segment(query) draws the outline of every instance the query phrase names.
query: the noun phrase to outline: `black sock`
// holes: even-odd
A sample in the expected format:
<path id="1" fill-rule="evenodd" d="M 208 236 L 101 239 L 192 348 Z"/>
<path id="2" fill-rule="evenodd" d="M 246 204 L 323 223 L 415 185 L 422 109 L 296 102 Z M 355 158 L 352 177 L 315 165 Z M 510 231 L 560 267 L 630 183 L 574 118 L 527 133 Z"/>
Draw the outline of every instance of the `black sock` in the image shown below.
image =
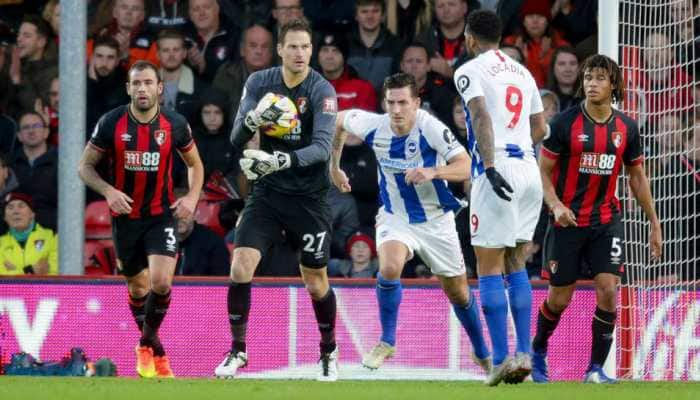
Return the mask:
<path id="1" fill-rule="evenodd" d="M 149 346 L 154 348 L 154 354 L 160 356 L 164 355 L 158 337 L 158 331 L 170 305 L 171 297 L 171 290 L 164 294 L 159 294 L 155 292 L 151 291 L 145 305 L 145 319 L 143 327 L 141 342 L 141 346 Z M 156 349 L 163 354 L 155 354 Z"/>
<path id="2" fill-rule="evenodd" d="M 330 353 L 334 351 L 336 347 L 335 338 L 336 303 L 336 298 L 333 290 L 329 288 L 329 290 L 325 296 L 319 300 L 312 300 L 313 307 L 321 336 L 320 349 L 321 353 Z"/>
<path id="3" fill-rule="evenodd" d="M 230 282 L 227 299 L 228 313 L 232 337 L 232 344 L 231 348 L 233 353 L 246 352 L 246 343 L 247 323 L 250 311 L 251 299 L 251 283 L 242 283 Z"/>
<path id="4" fill-rule="evenodd" d="M 545 299 L 540 308 L 538 314 L 536 335 L 533 340 L 532 345 L 533 350 L 539 352 L 547 352 L 548 341 L 560 321 L 561 313 L 556 313 L 551 310 Z"/>
<path id="5" fill-rule="evenodd" d="M 145 305 L 148 295 L 148 294 L 142 297 L 135 297 L 130 294 L 128 300 L 130 310 L 140 332 L 142 333 L 145 316 Z"/>
<path id="6" fill-rule="evenodd" d="M 589 365 L 589 369 L 594 364 L 599 366 L 603 365 L 609 353 L 613 339 L 613 335 L 616 317 L 616 312 L 609 312 L 597 307 L 593 318 L 592 327 L 592 339 L 591 360 Z"/>

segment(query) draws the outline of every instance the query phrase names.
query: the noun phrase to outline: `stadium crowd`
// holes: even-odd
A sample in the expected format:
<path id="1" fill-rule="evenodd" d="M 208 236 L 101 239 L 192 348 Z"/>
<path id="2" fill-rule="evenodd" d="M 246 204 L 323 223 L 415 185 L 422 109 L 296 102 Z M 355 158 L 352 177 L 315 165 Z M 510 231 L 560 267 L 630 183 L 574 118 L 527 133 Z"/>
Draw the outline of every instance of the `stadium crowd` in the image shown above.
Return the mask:
<path id="1" fill-rule="evenodd" d="M 205 167 L 205 187 L 195 220 L 180 221 L 177 231 L 181 246 L 177 275 L 227 275 L 236 221 L 250 187 L 239 168 L 240 149 L 233 148 L 228 138 L 247 77 L 253 72 L 279 64 L 276 48 L 277 26 L 293 18 L 306 17 L 314 29 L 313 66 L 336 88 L 339 110 L 354 108 L 382 112 L 381 85 L 385 77 L 400 70 L 416 77 L 423 107 L 449 126 L 464 145 L 467 141 L 464 108 L 451 79 L 456 68 L 471 57 L 464 44 L 465 17 L 478 7 L 496 10 L 504 23 L 502 50 L 527 67 L 537 81 L 548 118 L 580 102 L 576 89 L 578 64 L 597 51 L 597 0 L 127 0 L 86 0 L 89 20 L 88 55 L 86 141 L 102 114 L 129 101 L 125 88 L 126 70 L 137 60 L 146 59 L 159 66 L 165 84 L 160 106 L 177 111 L 187 118 Z M 58 130 L 59 101 L 58 50 L 61 28 L 59 0 L 0 0 L 0 206 L 5 210 L 0 229 L 0 274 L 56 272 L 57 168 L 61 134 Z M 697 149 L 690 109 L 700 94 L 699 85 L 693 91 L 688 51 L 676 53 L 670 45 L 664 50 L 651 50 L 629 55 L 654 73 L 639 72 L 632 78 L 645 98 L 648 129 L 665 133 L 645 144 L 650 154 L 676 154 L 660 165 L 679 182 L 656 182 L 682 191 L 696 186 L 673 171 L 691 168 L 697 180 Z M 330 277 L 371 277 L 375 275 L 374 218 L 378 207 L 377 168 L 373 153 L 362 141 L 351 136 L 346 142 L 341 165 L 351 179 L 352 193 L 341 193 L 334 188 L 327 194 L 333 209 L 332 261 L 328 264 Z M 96 193 L 87 193 L 85 266 L 88 273 L 115 273 L 108 208 Z M 299 274 L 296 256 L 288 243 L 280 243 L 264 256 L 259 275 L 294 276 Z M 539 278 L 546 213 L 543 208 L 540 224 L 530 249 L 529 274 Z M 469 243 L 468 212 L 457 213 L 457 224 L 470 277 L 475 276 L 475 259 Z M 406 277 L 427 277 L 430 271 L 416 257 L 403 272 Z M 10 242 L 34 264 L 13 265 L 4 246 Z M 645 44 L 661 47 L 672 39 L 661 32 L 646 36 Z M 177 187 L 187 187 L 186 166 L 181 162 L 174 167 Z M 695 197 L 690 210 L 677 210 L 661 201 L 660 214 L 697 212 Z M 28 244 L 33 235 L 44 235 L 45 251 Z M 461 198 L 468 200 L 469 184 L 450 187 Z M 676 257 L 695 258 L 687 252 L 697 246 L 679 248 Z M 695 39 L 698 25 L 690 25 L 683 32 Z M 694 232 L 677 232 L 684 237 L 698 237 Z M 671 86 L 688 89 L 659 91 Z M 247 146 L 256 148 L 255 138 Z"/>

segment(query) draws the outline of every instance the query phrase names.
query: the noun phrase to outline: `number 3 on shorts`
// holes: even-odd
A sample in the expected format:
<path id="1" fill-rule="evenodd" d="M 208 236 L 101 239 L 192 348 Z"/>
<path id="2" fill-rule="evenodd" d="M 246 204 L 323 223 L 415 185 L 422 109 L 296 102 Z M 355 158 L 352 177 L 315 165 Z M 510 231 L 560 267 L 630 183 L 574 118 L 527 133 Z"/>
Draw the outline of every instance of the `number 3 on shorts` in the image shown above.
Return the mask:
<path id="1" fill-rule="evenodd" d="M 177 240 L 174 234 L 174 228 L 170 227 L 166 228 L 164 228 L 165 233 L 167 234 L 166 245 L 169 246 L 173 246 L 176 244 Z"/>
<path id="2" fill-rule="evenodd" d="M 303 252 L 314 253 L 321 252 L 323 249 L 323 245 L 325 238 L 326 232 L 325 231 L 314 234 L 310 234 L 308 233 L 303 235 L 302 239 L 305 244 L 303 248 Z"/>

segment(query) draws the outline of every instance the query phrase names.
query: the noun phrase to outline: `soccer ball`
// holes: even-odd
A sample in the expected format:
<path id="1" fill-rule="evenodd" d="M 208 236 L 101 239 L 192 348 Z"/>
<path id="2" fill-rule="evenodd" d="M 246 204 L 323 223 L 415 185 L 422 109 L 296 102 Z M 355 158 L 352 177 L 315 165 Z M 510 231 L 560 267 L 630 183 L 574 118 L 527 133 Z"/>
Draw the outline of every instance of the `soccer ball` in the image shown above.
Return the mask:
<path id="1" fill-rule="evenodd" d="M 299 117 L 297 108 L 292 100 L 285 96 L 277 94 L 265 95 L 264 99 L 270 103 L 263 112 L 264 117 L 266 112 L 274 115 L 267 119 L 274 119 L 276 122 L 268 122 L 260 126 L 259 131 L 268 136 L 276 138 L 281 138 L 289 134 L 299 123 Z M 281 112 L 281 115 L 277 116 L 277 114 Z"/>

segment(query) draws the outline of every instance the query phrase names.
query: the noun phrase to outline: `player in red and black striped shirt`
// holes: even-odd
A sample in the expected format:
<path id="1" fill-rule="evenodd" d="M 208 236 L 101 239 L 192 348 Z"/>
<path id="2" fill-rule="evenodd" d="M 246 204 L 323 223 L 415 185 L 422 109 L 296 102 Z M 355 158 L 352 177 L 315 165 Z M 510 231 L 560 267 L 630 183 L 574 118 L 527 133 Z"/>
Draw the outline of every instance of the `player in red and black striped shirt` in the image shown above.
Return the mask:
<path id="1" fill-rule="evenodd" d="M 616 288 L 623 269 L 623 228 L 620 216 L 620 205 L 616 197 L 617 179 L 624 166 L 629 178 L 630 188 L 651 223 L 650 243 L 653 260 L 661 256 L 662 233 L 645 173 L 639 133 L 635 121 L 611 107 L 613 102 L 623 98 L 624 83 L 618 65 L 605 55 L 593 55 L 581 67 L 581 86 L 578 96 L 585 95 L 585 102 L 556 116 L 551 123 L 551 133 L 543 143 L 540 160 L 545 201 L 552 214 L 544 245 L 545 267 L 543 271 L 550 279 L 549 294 L 539 311 L 536 337 L 533 341 L 533 380 L 545 383 L 548 379 L 546 361 L 547 342 L 557 325 L 561 315 L 571 300 L 582 261 L 586 261 L 592 271 L 597 298 L 597 306 L 593 320 L 593 340 L 590 363 L 584 381 L 599 383 L 611 383 L 615 381 L 603 373 L 602 366 L 610 350 L 616 317 Z"/>
<path id="2" fill-rule="evenodd" d="M 158 331 L 170 303 L 170 292 L 178 245 L 175 218 L 188 217 L 194 213 L 203 182 L 203 167 L 186 120 L 177 113 L 160 109 L 158 102 L 163 86 L 157 68 L 149 62 L 139 61 L 130 68 L 127 90 L 131 98 L 130 104 L 113 109 L 100 119 L 84 152 L 79 169 L 80 176 L 87 185 L 105 197 L 112 213 L 113 235 L 119 267 L 127 280 L 130 308 L 142 335 L 137 350 L 137 372 L 143 377 L 173 377 L 172 371 L 158 336 Z M 172 168 L 177 153 L 186 162 L 190 187 L 187 195 L 177 200 L 173 197 Z M 111 176 L 105 180 L 96 172 L 95 167 L 104 156 L 112 160 Z"/>

